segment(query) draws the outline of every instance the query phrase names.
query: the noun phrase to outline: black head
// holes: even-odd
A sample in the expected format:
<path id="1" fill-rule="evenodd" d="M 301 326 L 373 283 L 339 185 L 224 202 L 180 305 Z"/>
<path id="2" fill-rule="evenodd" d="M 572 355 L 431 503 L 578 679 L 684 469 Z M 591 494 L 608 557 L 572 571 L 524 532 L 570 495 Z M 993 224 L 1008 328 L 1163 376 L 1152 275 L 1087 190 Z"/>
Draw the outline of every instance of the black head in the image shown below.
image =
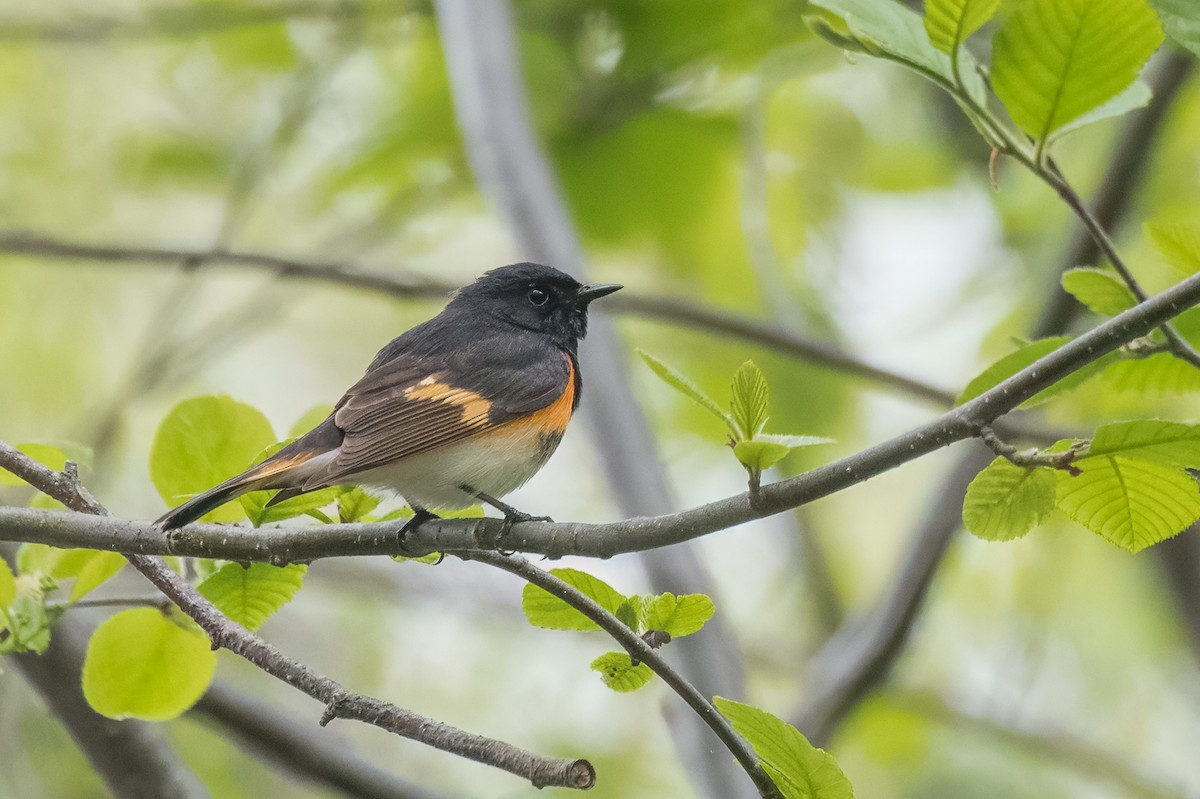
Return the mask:
<path id="1" fill-rule="evenodd" d="M 491 270 L 458 292 L 452 305 L 469 304 L 478 311 L 525 329 L 549 334 L 562 346 L 574 350 L 577 341 L 586 335 L 588 305 L 593 300 L 619 290 L 622 286 L 615 284 L 581 284 L 570 276 L 554 268 L 534 263 L 520 263 Z"/>

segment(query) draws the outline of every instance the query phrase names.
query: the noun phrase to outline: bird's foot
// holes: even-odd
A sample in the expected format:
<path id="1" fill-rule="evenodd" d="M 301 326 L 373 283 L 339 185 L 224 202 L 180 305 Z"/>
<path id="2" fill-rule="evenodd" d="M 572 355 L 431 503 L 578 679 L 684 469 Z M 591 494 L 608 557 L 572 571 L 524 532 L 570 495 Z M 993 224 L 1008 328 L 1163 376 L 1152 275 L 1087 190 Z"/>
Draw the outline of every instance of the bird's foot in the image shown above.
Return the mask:
<path id="1" fill-rule="evenodd" d="M 398 529 L 396 533 L 396 542 L 397 546 L 400 550 L 404 549 L 409 533 L 416 530 L 420 525 L 429 520 L 440 518 L 435 514 L 421 507 L 413 506 L 413 516 L 407 519 Z"/>

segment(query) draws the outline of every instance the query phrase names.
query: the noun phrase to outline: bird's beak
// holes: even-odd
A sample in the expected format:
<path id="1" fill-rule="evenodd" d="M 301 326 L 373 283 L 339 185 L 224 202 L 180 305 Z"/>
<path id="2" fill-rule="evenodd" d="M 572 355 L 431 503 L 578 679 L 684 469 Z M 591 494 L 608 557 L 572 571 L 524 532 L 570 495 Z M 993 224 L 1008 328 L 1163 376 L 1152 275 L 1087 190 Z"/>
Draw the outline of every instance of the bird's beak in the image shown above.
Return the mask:
<path id="1" fill-rule="evenodd" d="M 584 284 L 579 290 L 577 296 L 580 303 L 585 304 L 615 292 L 623 288 L 622 284 Z"/>

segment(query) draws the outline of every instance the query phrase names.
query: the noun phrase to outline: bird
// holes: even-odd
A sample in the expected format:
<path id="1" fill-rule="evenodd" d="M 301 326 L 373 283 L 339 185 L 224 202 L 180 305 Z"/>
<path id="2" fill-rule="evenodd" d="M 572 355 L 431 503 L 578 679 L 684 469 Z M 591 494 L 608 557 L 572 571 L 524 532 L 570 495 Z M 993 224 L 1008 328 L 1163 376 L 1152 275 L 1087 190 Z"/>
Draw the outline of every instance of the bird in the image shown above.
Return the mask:
<path id="1" fill-rule="evenodd" d="M 551 266 L 525 262 L 495 268 L 454 293 L 441 313 L 398 336 L 379 351 L 362 377 L 343 394 L 327 418 L 262 462 L 173 508 L 153 523 L 164 532 L 189 524 L 226 502 L 253 490 L 279 489 L 267 505 L 332 485 L 357 485 L 390 490 L 400 495 L 414 511 L 399 535 L 442 512 L 488 503 L 504 514 L 505 530 L 515 522 L 546 518 L 522 513 L 499 499 L 524 484 L 545 465 L 559 443 L 583 393 L 577 346 L 587 333 L 589 303 L 623 288 L 620 284 L 584 284 Z"/>

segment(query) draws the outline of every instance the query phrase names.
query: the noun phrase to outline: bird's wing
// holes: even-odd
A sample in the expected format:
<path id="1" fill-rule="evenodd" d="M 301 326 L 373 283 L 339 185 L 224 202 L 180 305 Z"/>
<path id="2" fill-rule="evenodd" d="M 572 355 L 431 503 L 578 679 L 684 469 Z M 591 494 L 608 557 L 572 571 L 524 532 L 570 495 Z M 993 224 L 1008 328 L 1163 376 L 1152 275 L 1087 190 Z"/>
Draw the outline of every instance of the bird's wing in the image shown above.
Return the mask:
<path id="1" fill-rule="evenodd" d="M 571 356 L 554 347 L 539 347 L 497 350 L 491 347 L 450 356 L 431 363 L 430 359 L 397 355 L 372 369 L 343 396 L 332 416 L 332 422 L 344 434 L 338 451 L 323 480 L 328 483 L 480 434 L 552 406 L 564 408 L 563 426 L 575 404 L 576 370 Z"/>

